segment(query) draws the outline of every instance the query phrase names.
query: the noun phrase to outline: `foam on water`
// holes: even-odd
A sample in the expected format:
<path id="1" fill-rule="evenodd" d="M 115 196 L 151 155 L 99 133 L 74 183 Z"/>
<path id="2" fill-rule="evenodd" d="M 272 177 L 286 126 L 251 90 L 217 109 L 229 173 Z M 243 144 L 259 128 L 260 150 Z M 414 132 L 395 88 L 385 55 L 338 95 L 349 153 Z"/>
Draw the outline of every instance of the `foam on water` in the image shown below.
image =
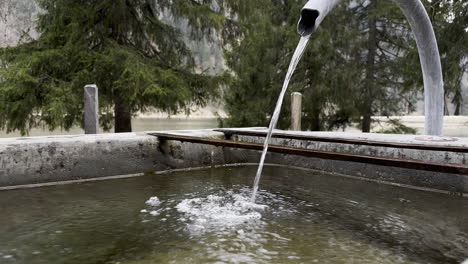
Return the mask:
<path id="1" fill-rule="evenodd" d="M 262 219 L 264 214 L 275 215 L 287 215 L 297 213 L 293 205 L 286 202 L 283 197 L 267 192 L 261 192 L 258 198 L 258 203 L 251 202 L 251 190 L 247 187 L 242 188 L 224 189 L 211 189 L 206 193 L 191 193 L 185 194 L 186 199 L 174 199 L 160 200 L 156 197 L 149 198 L 145 203 L 148 207 L 140 210 L 140 213 L 149 216 L 158 216 L 160 221 L 172 214 L 180 215 L 176 221 L 185 225 L 187 231 L 193 235 L 209 232 L 234 232 L 241 237 L 245 237 L 248 232 L 245 230 L 252 230 L 265 224 Z"/>
<path id="2" fill-rule="evenodd" d="M 155 197 L 150 197 L 145 203 L 148 205 L 155 207 L 160 205 L 161 203 L 158 197 L 154 196 Z"/>
<path id="3" fill-rule="evenodd" d="M 215 263 L 270 263 L 271 259 L 281 253 L 273 248 L 264 247 L 273 239 L 276 243 L 288 243 L 289 239 L 267 229 L 269 223 L 263 219 L 276 215 L 284 215 L 295 214 L 294 205 L 287 202 L 280 196 L 266 192 L 261 192 L 258 196 L 258 203 L 251 202 L 251 190 L 247 187 L 239 189 L 225 189 L 214 191 L 210 194 L 196 195 L 178 202 L 175 206 L 176 211 L 183 215 L 178 219 L 185 224 L 186 230 L 192 237 L 197 237 L 198 247 L 202 248 L 208 258 L 219 261 Z"/>
<path id="4" fill-rule="evenodd" d="M 185 217 L 191 220 L 191 224 L 189 224 L 188 228 L 193 231 L 205 230 L 214 227 L 231 227 L 260 220 L 262 217 L 262 212 L 266 210 L 269 206 L 252 203 L 250 200 L 249 192 L 246 188 L 237 193 L 231 190 L 227 191 L 222 191 L 215 194 L 211 194 L 202 198 L 192 198 L 182 200 L 176 207 L 177 210 L 185 215 Z"/>
<path id="5" fill-rule="evenodd" d="M 289 239 L 271 231 L 266 230 L 268 222 L 263 220 L 264 216 L 269 217 L 274 216 L 296 214 L 295 205 L 288 202 L 282 196 L 262 191 L 258 196 L 258 203 L 251 202 L 251 189 L 246 186 L 239 188 L 235 186 L 231 189 L 207 188 L 205 192 L 186 193 L 182 199 L 175 199 L 157 200 L 157 208 L 153 207 L 155 199 L 151 198 L 145 202 L 148 208 L 140 210 L 144 218 L 143 222 L 154 221 L 165 222 L 170 214 L 178 217 L 172 221 L 176 229 L 181 227 L 192 237 L 196 238 L 197 243 L 192 246 L 197 250 L 204 251 L 206 258 L 219 261 L 215 263 L 268 263 L 281 252 L 274 249 L 265 247 L 272 239 L 277 243 L 289 243 Z"/>

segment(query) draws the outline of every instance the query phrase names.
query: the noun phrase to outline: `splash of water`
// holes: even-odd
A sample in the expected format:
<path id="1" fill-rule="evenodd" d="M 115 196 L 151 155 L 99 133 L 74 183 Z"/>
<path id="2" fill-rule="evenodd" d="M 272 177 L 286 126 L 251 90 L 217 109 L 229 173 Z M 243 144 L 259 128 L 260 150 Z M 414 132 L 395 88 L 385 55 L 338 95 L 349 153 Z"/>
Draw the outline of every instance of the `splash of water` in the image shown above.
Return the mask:
<path id="1" fill-rule="evenodd" d="M 194 234 L 206 232 L 210 230 L 228 227 L 235 227 L 245 223 L 254 224 L 252 223 L 258 221 L 262 218 L 262 214 L 269 206 L 251 203 L 249 198 L 250 190 L 246 188 L 247 189 L 241 189 L 239 192 L 231 190 L 227 191 L 221 191 L 207 196 L 203 198 L 194 198 L 186 199 L 177 204 L 176 209 L 190 219 L 192 223 L 187 226 L 190 232 Z"/>
<path id="2" fill-rule="evenodd" d="M 309 38 L 307 37 L 301 37 L 301 38 L 294 53 L 286 75 L 281 92 L 278 99 L 268 130 L 267 137 L 265 138 L 263 150 L 258 168 L 254 182 L 252 195 L 251 198 L 251 202 L 255 202 L 256 193 L 257 193 L 266 155 L 268 150 L 268 148 L 272 135 L 272 133 L 276 126 L 280 114 L 283 101 L 286 92 L 291 78 L 300 60 L 307 45 Z"/>

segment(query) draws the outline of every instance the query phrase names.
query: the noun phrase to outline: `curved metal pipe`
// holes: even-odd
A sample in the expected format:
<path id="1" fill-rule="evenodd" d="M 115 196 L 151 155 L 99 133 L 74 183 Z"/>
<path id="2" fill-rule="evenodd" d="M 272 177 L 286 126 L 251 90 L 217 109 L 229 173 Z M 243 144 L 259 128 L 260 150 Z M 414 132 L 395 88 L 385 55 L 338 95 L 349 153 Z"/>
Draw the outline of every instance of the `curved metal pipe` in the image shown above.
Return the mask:
<path id="1" fill-rule="evenodd" d="M 423 5 L 420 0 L 392 0 L 399 5 L 410 24 L 417 44 L 423 76 L 424 84 L 425 125 L 424 133 L 427 135 L 433 135 L 438 136 L 442 135 L 444 107 L 444 88 L 441 64 L 437 43 L 432 25 L 428 15 Z M 320 24 L 327 15 L 341 0 L 310 0 L 304 7 L 301 12 L 301 18 L 298 24 L 298 33 L 303 37 L 310 37 L 316 30 Z"/>

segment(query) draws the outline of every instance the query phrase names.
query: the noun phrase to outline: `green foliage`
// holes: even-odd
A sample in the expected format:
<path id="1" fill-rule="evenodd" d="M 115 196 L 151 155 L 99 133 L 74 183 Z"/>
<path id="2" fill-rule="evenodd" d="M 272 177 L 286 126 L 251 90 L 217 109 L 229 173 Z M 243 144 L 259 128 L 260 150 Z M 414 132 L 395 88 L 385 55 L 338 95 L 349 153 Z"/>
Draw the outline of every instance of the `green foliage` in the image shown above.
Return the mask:
<path id="1" fill-rule="evenodd" d="M 284 2 L 270 1 L 265 1 L 257 7 L 263 9 L 254 17 L 246 18 L 241 27 L 245 36 L 242 41 L 233 46 L 232 51 L 228 52 L 227 59 L 228 65 L 232 71 L 233 79 L 226 94 L 227 109 L 230 115 L 229 119 L 224 122 L 229 126 L 267 126 L 269 114 L 273 111 L 289 62 L 298 42 L 299 38 L 296 32 L 296 24 L 305 1 L 288 1 Z M 358 57 L 356 50 L 363 44 L 355 41 L 350 45 L 350 39 L 360 34 L 357 20 L 350 20 L 351 12 L 344 3 L 331 13 L 321 26 L 319 30 L 312 38 L 290 84 L 289 92 L 299 91 L 304 94 L 303 111 L 303 129 L 320 130 L 327 130 L 346 127 L 358 113 L 354 104 L 361 73 L 357 68 L 356 61 L 349 60 L 350 57 Z M 287 97 L 279 122 L 279 127 L 284 129 L 289 127 L 289 98 Z"/>
<path id="2" fill-rule="evenodd" d="M 288 55 L 291 56 L 295 48 L 291 41 L 291 36 L 296 36 L 294 27 L 289 23 L 284 26 L 284 20 L 292 17 L 289 12 L 298 13 L 301 4 L 296 1 L 288 1 L 284 2 L 263 0 L 251 9 L 251 15 L 243 17 L 239 22 L 243 36 L 242 41 L 235 42 L 226 56 L 227 63 L 232 72 L 232 78 L 225 96 L 228 111 L 230 117 L 225 124 L 229 126 L 265 126 L 268 118 L 266 113 L 272 113 L 284 76 L 284 71 L 287 66 Z M 286 67 L 278 67 L 278 63 L 283 63 Z M 291 7 L 285 9 L 285 5 Z"/>
<path id="3" fill-rule="evenodd" d="M 226 82 L 225 100 L 230 117 L 222 122 L 224 126 L 266 126 L 273 110 L 291 57 L 299 39 L 296 26 L 300 11 L 306 0 L 277 1 L 269 0 L 246 1 L 239 0 L 37 0 L 47 12 L 40 16 L 38 23 L 40 38 L 13 48 L 0 48 L 0 129 L 19 130 L 24 134 L 34 126 L 47 125 L 51 130 L 59 126 L 67 129 L 76 124 L 81 124 L 83 115 L 82 90 L 85 84 L 95 83 L 99 86 L 101 121 L 102 128 L 110 129 L 113 123 L 139 111 L 157 109 L 170 112 L 189 111 L 192 105 L 203 105 L 215 95 L 221 82 Z M 363 130 L 369 129 L 372 115 L 391 116 L 414 111 L 417 94 L 422 91 L 422 78 L 416 46 L 408 24 L 397 6 L 389 0 L 355 1 L 348 0 L 339 5 L 324 21 L 312 38 L 291 82 L 289 92 L 300 91 L 304 96 L 303 128 L 311 130 L 334 130 L 358 123 Z M 468 4 L 464 1 L 433 1 L 423 0 L 434 25 L 442 58 L 446 95 L 451 95 L 460 112 L 461 93 L 460 84 L 462 74 L 467 71 L 468 37 Z M 221 35 L 225 44 L 228 75 L 215 77 L 195 72 L 193 57 L 181 38 L 188 37 L 198 39 L 212 36 L 214 30 Z M 192 36 L 182 36 L 178 30 L 160 20 L 161 13 L 172 14 L 174 21 L 189 25 Z M 279 128 L 289 128 L 289 100 L 288 95 L 279 123 Z"/>
<path id="4" fill-rule="evenodd" d="M 377 131 L 377 133 L 392 134 L 413 134 L 413 135 L 417 133 L 417 130 L 413 128 L 408 127 L 401 123 L 399 120 L 395 119 L 389 119 L 386 123 L 385 125 L 389 127 Z"/>
<path id="5" fill-rule="evenodd" d="M 461 82 L 463 74 L 467 71 L 468 67 L 468 2 L 464 1 L 430 1 L 424 1 L 433 23 L 438 41 L 438 45 L 441 56 L 442 65 L 444 76 L 444 82 L 445 94 L 453 97 L 452 103 L 456 105 L 455 115 L 459 115 L 462 100 L 461 93 Z"/>
<path id="6" fill-rule="evenodd" d="M 39 39 L 11 48 L 0 49 L 0 128 L 8 131 L 19 130 L 25 135 L 32 127 L 44 124 L 51 129 L 58 127 L 67 129 L 76 124 L 81 124 L 83 113 L 82 93 L 84 84 L 96 83 L 99 89 L 100 107 L 102 114 L 101 125 L 108 130 L 112 127 L 113 115 L 117 118 L 127 113 L 113 112 L 115 103 L 120 102 L 131 114 L 153 108 L 173 113 L 182 110 L 188 111 L 192 105 L 203 105 L 215 95 L 221 78 L 195 73 L 193 60 L 177 29 L 160 21 L 158 13 L 169 11 L 179 18 L 185 17 L 194 29 L 195 35 L 200 36 L 207 30 L 220 28 L 224 17 L 210 9 L 209 5 L 198 1 L 138 0 L 40 0 L 40 5 L 46 12 L 39 17 L 38 30 L 41 34 Z"/>
<path id="7" fill-rule="evenodd" d="M 357 1 L 344 1 L 331 12 L 311 39 L 309 45 L 292 79 L 289 90 L 303 92 L 303 130 L 334 130 L 358 123 L 364 131 L 370 130 L 373 115 L 389 116 L 409 113 L 415 110 L 418 93 L 422 92 L 422 76 L 415 42 L 408 24 L 400 9 L 391 1 L 387 0 Z M 299 39 L 295 29 L 300 10 L 306 1 L 277 1 L 265 0 L 250 11 L 253 15 L 244 17 L 240 22 L 240 30 L 243 34 L 241 41 L 235 43 L 227 53 L 227 61 L 232 73 L 230 88 L 226 93 L 227 110 L 230 116 L 223 124 L 229 126 L 267 126 L 283 81 L 289 62 Z M 466 70 L 467 57 L 466 29 L 468 28 L 466 10 L 468 5 L 462 1 L 432 1 L 431 5 L 446 6 L 436 10 L 432 18 L 439 39 L 447 91 L 460 91 L 461 74 Z M 284 129 L 289 127 L 289 98 L 287 96 L 278 126 Z M 398 132 L 406 132 L 402 127 L 392 123 Z M 454 14 L 452 23 L 445 17 Z"/>

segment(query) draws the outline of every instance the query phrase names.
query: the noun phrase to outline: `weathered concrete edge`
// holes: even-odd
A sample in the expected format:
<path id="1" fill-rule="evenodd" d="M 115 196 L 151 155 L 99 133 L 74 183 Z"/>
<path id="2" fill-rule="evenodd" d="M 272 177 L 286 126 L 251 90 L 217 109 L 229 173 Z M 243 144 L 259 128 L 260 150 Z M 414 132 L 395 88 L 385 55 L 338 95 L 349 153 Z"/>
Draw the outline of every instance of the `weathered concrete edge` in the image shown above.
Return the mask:
<path id="1" fill-rule="evenodd" d="M 62 136 L 0 139 L 0 186 L 6 186 L 83 179 L 168 170 L 172 169 L 229 164 L 258 162 L 260 152 L 238 149 L 234 149 L 173 141 L 159 142 L 158 138 L 144 132 L 136 133 Z M 270 153 L 266 162 L 320 170 L 374 180 L 441 190 L 454 193 L 468 193 L 468 176 L 458 175 L 443 173 L 436 173 L 340 161 L 333 161 L 314 158 L 310 158 Z M 208 130 L 195 130 L 193 131 L 170 131 L 174 133 L 195 136 L 223 138 L 225 134 Z M 282 141 L 287 145 L 295 145 L 299 143 L 294 141 L 288 142 Z M 250 138 L 254 141 L 261 140 L 257 138 Z"/>
<path id="2" fill-rule="evenodd" d="M 185 146 L 181 143 L 159 144 L 158 138 L 144 133 L 122 133 L 120 134 L 109 134 L 87 135 L 39 137 L 0 139 L 0 186 L 40 183 L 54 181 L 73 180 L 118 175 L 158 171 L 177 168 L 185 168 L 212 164 L 215 160 L 221 164 L 224 160 L 212 158 L 216 152 L 218 158 L 221 151 L 209 146 Z M 203 134 L 204 136 L 223 137 L 222 133 L 213 132 L 209 130 L 194 131 L 191 135 Z M 185 153 L 181 159 L 181 152 Z"/>

